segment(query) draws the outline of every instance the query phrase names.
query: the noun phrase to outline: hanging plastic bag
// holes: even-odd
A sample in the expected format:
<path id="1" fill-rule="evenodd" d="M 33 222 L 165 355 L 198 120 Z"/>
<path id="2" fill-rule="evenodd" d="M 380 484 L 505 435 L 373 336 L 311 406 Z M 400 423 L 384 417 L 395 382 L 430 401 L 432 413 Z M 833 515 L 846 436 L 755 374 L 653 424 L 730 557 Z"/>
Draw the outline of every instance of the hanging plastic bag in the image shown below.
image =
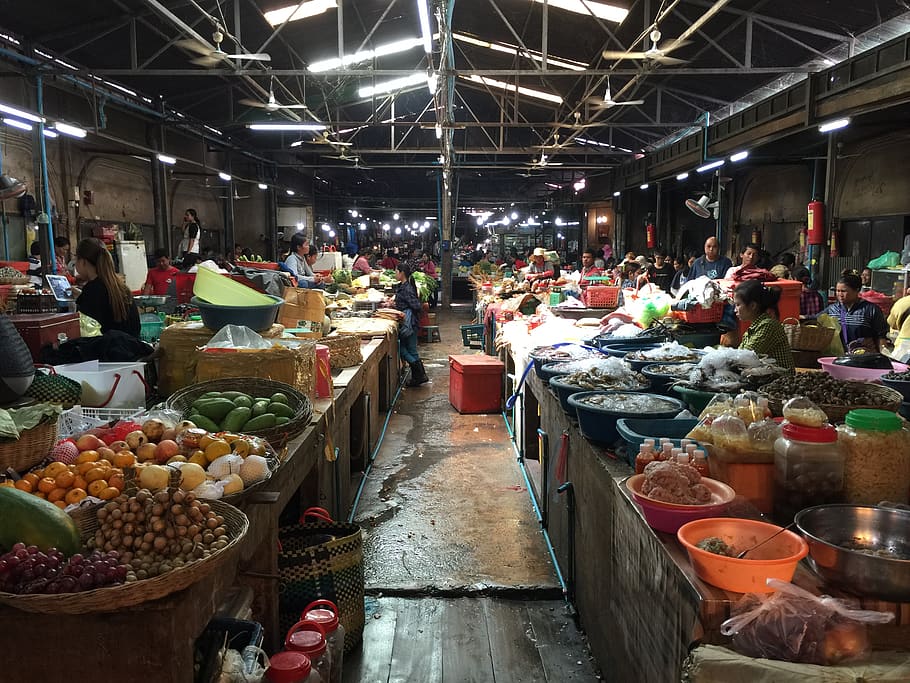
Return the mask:
<path id="1" fill-rule="evenodd" d="M 871 260 L 867 263 L 867 267 L 874 270 L 895 267 L 900 265 L 901 258 L 899 252 L 887 251 L 876 258 Z"/>
<path id="2" fill-rule="evenodd" d="M 825 665 L 831 665 L 845 660 L 862 658 L 869 650 L 866 625 L 890 623 L 895 615 L 866 610 L 853 610 L 845 603 L 829 596 L 816 596 L 790 583 L 770 578 L 766 584 L 776 590 L 768 594 L 746 594 L 733 608 L 733 615 L 721 625 L 721 633 L 732 638 L 731 646 L 735 651 L 751 657 Z"/>

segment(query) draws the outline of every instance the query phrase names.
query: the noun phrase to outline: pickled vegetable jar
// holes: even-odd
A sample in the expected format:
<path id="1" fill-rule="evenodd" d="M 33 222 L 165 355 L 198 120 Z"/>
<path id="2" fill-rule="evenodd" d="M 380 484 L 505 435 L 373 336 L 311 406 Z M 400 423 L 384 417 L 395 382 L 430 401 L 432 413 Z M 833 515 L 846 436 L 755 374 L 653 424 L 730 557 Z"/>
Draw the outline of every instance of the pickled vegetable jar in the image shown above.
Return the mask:
<path id="1" fill-rule="evenodd" d="M 830 425 L 810 427 L 784 422 L 780 436 L 774 443 L 774 481 L 773 514 L 775 521 L 782 525 L 790 524 L 797 513 L 805 508 L 817 505 L 844 502 L 844 479 L 845 457 L 843 446 L 839 443 L 837 430 Z"/>
<path id="2" fill-rule="evenodd" d="M 839 429 L 839 440 L 845 450 L 845 493 L 847 502 L 857 504 L 875 504 L 882 501 L 907 503 L 910 489 L 910 432 L 902 427 L 901 419 L 893 412 L 875 409 L 857 409 L 849 412 L 846 417 L 846 425 Z"/>

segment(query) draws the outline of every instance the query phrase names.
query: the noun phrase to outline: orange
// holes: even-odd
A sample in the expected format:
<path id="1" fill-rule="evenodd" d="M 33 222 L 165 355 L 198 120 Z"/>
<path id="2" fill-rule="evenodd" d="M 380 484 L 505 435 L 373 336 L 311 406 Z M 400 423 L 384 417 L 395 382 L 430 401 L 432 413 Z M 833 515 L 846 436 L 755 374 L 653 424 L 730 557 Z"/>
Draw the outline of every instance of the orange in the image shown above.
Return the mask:
<path id="1" fill-rule="evenodd" d="M 37 486 L 38 490 L 45 493 L 49 493 L 51 491 L 56 487 L 56 483 L 51 477 L 45 477 L 40 479 Z"/>
<path id="2" fill-rule="evenodd" d="M 34 487 L 30 481 L 23 477 L 15 482 L 14 486 L 18 489 L 30 493 L 34 491 Z"/>
<path id="3" fill-rule="evenodd" d="M 136 463 L 136 457 L 133 453 L 126 451 L 121 451 L 113 456 L 112 464 L 117 467 L 133 467 Z"/>
<path id="4" fill-rule="evenodd" d="M 80 474 L 76 475 L 73 483 L 72 488 L 86 489 L 88 484 L 84 477 Z"/>
<path id="5" fill-rule="evenodd" d="M 111 472 L 110 467 L 95 467 L 84 474 L 85 480 L 90 484 L 95 481 L 106 479 Z"/>
<path id="6" fill-rule="evenodd" d="M 67 504 L 65 501 L 61 500 L 55 500 L 53 504 L 59 507 L 59 508 L 64 509 L 66 508 Z"/>
<path id="7" fill-rule="evenodd" d="M 47 494 L 47 501 L 54 502 L 61 501 L 64 499 L 68 489 L 62 488 L 56 488 Z"/>
<path id="8" fill-rule="evenodd" d="M 43 492 L 38 491 L 34 491 L 33 494 L 39 498 L 44 499 L 46 499 L 46 494 Z"/>
<path id="9" fill-rule="evenodd" d="M 79 463 L 76 468 L 77 474 L 84 476 L 86 472 L 92 469 L 96 466 L 96 463 L 92 461 L 87 462 Z"/>
<path id="10" fill-rule="evenodd" d="M 96 495 L 103 500 L 110 500 L 120 495 L 120 490 L 114 487 L 106 487 Z"/>
<path id="11" fill-rule="evenodd" d="M 112 467 L 112 462 L 106 458 L 102 458 L 96 461 L 96 465 L 108 467 Z"/>
<path id="12" fill-rule="evenodd" d="M 61 462 L 51 462 L 44 470 L 42 476 L 45 477 L 55 478 L 61 473 L 67 471 L 67 465 Z"/>
<path id="13" fill-rule="evenodd" d="M 66 503 L 71 504 L 77 504 L 83 500 L 87 495 L 86 491 L 81 488 L 73 488 L 66 494 L 64 499 Z"/>
<path id="14" fill-rule="evenodd" d="M 36 488 L 40 477 L 33 472 L 29 472 L 22 476 L 22 479 L 27 481 L 31 485 L 32 489 Z"/>
<path id="15" fill-rule="evenodd" d="M 115 472 L 108 478 L 108 482 L 110 486 L 116 488 L 120 491 L 122 491 L 124 487 L 124 479 L 123 474 Z"/>
<path id="16" fill-rule="evenodd" d="M 88 487 L 88 494 L 94 496 L 98 497 L 101 491 L 108 488 L 108 484 L 106 480 L 102 479 L 98 479 L 91 482 Z"/>
<path id="17" fill-rule="evenodd" d="M 56 475 L 55 479 L 56 486 L 61 488 L 68 489 L 72 486 L 75 480 L 75 475 L 71 472 L 67 470 L 64 470 Z"/>
<path id="18" fill-rule="evenodd" d="M 76 458 L 75 461 L 76 464 L 80 464 L 88 462 L 94 462 L 98 460 L 100 456 L 97 451 L 94 450 L 82 451 Z"/>

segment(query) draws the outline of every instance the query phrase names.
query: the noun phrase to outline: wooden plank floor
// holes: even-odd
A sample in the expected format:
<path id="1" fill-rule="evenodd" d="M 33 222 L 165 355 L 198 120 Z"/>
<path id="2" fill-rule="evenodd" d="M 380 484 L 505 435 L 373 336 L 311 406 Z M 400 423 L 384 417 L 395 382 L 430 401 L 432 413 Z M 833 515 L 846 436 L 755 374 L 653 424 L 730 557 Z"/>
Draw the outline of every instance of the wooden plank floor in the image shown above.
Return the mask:
<path id="1" fill-rule="evenodd" d="M 435 598 L 367 597 L 367 618 L 362 648 L 344 659 L 344 683 L 553 683 L 597 681 L 601 680 L 579 634 L 561 601 L 529 601 L 507 600 L 493 597 Z"/>

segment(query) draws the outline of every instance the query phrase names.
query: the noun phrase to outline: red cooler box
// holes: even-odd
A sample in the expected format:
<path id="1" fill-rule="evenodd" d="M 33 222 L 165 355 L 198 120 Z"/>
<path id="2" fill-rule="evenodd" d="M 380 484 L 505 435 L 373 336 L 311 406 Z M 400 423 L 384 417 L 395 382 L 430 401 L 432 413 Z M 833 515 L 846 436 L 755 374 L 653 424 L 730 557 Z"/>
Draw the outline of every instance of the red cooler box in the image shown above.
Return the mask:
<path id="1" fill-rule="evenodd" d="M 28 347 L 35 362 L 39 361 L 40 351 L 43 346 L 50 344 L 56 347 L 58 343 L 58 335 L 62 333 L 66 335 L 69 340 L 81 337 L 80 321 L 78 312 L 65 313 L 11 314 L 8 317 L 17 329 Z"/>
<path id="2" fill-rule="evenodd" d="M 504 364 L 496 358 L 478 353 L 477 355 L 449 355 L 450 372 L 449 399 L 452 406 L 461 414 L 497 413 L 501 412 Z"/>

